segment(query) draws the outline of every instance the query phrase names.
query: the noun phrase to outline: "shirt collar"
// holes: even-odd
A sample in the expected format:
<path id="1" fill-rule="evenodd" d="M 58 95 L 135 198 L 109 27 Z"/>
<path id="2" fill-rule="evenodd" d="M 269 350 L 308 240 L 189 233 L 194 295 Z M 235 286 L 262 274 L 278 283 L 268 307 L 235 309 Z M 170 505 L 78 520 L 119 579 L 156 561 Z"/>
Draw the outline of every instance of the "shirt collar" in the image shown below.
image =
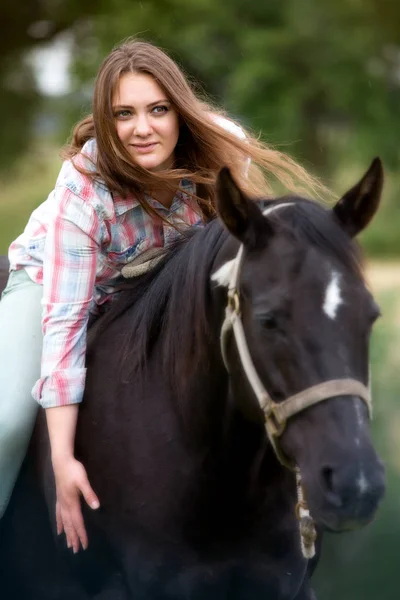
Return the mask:
<path id="1" fill-rule="evenodd" d="M 171 210 L 176 207 L 177 203 L 181 204 L 183 202 L 190 202 L 192 195 L 196 193 L 196 186 L 190 179 L 182 179 L 179 184 L 179 188 L 176 193 L 171 206 Z M 132 209 L 140 205 L 139 200 L 133 195 L 127 196 L 125 199 L 117 194 L 113 194 L 113 198 L 115 213 L 118 217 L 119 216 Z M 157 210 L 164 208 L 161 204 L 146 194 L 146 198 L 153 208 Z"/>

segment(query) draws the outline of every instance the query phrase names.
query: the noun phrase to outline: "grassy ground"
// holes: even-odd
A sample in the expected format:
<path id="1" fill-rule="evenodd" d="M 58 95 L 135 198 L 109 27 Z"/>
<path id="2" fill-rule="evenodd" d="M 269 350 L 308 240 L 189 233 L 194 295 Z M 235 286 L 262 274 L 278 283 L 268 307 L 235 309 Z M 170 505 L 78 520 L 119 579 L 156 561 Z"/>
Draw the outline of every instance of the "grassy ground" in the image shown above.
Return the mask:
<path id="1" fill-rule="evenodd" d="M 9 244 L 23 231 L 29 216 L 33 209 L 46 199 L 49 193 L 54 187 L 61 164 L 61 160 L 58 155 L 59 149 L 49 144 L 42 143 L 35 148 L 29 156 L 21 160 L 14 168 L 2 173 L 0 180 L 0 254 L 6 254 Z"/>

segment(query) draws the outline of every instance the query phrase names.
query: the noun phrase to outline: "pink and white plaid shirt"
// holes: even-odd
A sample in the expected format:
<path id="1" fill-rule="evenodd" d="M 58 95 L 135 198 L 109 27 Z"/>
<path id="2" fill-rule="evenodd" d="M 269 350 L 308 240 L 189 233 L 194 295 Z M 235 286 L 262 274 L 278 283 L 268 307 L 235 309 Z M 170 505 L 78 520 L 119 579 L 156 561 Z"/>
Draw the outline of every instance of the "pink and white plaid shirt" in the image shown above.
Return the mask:
<path id="1" fill-rule="evenodd" d="M 84 390 L 86 339 L 89 312 L 99 312 L 98 307 L 108 301 L 122 279 L 121 267 L 150 248 L 164 247 L 179 234 L 175 228 L 147 214 L 134 196 L 123 198 L 111 194 L 104 184 L 94 182 L 76 169 L 71 161 L 66 161 L 63 165 L 54 189 L 46 201 L 33 212 L 23 234 L 10 245 L 9 254 L 11 269 L 24 268 L 33 281 L 43 285 L 43 344 L 41 376 L 33 388 L 33 397 L 45 408 L 66 405 L 81 402 Z M 169 210 L 149 197 L 149 202 L 171 223 L 181 228 L 202 224 L 197 205 L 189 194 L 196 190 L 189 180 L 183 180 Z M 87 170 L 94 167 L 86 157 L 94 158 L 96 151 L 96 143 L 94 138 L 85 144 L 80 154 L 73 160 Z"/>

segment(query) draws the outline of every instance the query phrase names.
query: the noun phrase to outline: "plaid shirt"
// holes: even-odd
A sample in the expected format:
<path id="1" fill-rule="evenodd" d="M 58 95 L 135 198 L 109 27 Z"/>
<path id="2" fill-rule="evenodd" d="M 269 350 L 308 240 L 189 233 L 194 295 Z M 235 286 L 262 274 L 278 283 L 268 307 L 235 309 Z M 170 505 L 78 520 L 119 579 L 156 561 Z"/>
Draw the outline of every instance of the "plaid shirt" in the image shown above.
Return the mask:
<path id="1" fill-rule="evenodd" d="M 33 212 L 23 234 L 10 245 L 9 254 L 11 269 L 25 268 L 32 280 L 43 285 L 43 343 L 41 377 L 33 388 L 33 397 L 45 408 L 77 403 L 82 400 L 85 378 L 86 331 L 90 312 L 99 313 L 99 306 L 108 301 L 122 279 L 121 269 L 125 264 L 151 248 L 163 247 L 180 234 L 173 227 L 147 214 L 134 196 L 124 198 L 111 194 L 104 184 L 94 182 L 75 168 L 71 161 L 66 161 L 63 165 L 55 187 L 46 201 Z M 196 190 L 189 180 L 182 180 L 178 191 L 169 209 L 148 197 L 150 204 L 171 223 L 180 228 L 202 224 L 197 205 L 189 194 Z M 94 158 L 96 151 L 96 140 L 90 140 L 84 146 L 81 153 L 73 160 L 86 169 L 93 168 L 93 163 L 85 157 Z"/>

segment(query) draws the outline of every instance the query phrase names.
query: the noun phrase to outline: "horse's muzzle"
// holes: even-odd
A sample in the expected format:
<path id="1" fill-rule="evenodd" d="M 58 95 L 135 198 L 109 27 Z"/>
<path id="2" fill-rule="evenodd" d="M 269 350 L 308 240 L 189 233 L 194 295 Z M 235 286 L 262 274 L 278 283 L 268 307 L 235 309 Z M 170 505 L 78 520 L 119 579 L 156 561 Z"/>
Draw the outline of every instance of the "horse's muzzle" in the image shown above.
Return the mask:
<path id="1" fill-rule="evenodd" d="M 306 491 L 311 513 L 314 519 L 327 530 L 334 531 L 340 531 L 356 529 L 365 525 L 372 521 L 385 492 L 385 472 L 384 465 L 376 455 L 361 467 L 351 462 L 347 464 L 342 464 L 338 467 L 325 466 L 320 470 L 318 485 L 309 487 L 305 476 Z"/>

